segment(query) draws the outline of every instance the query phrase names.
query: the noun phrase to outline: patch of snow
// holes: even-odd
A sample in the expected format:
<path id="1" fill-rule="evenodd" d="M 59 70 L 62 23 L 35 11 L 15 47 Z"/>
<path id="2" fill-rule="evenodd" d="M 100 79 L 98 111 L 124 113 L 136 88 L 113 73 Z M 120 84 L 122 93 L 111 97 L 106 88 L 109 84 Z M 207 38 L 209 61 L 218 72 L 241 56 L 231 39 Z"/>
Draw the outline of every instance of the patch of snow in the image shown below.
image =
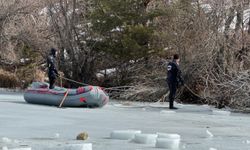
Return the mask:
<path id="1" fill-rule="evenodd" d="M 113 73 L 116 72 L 116 68 L 111 68 L 109 69 L 101 70 L 100 73 L 105 74 L 106 73 L 108 75 Z"/>
<path id="2" fill-rule="evenodd" d="M 89 28 L 93 26 L 94 25 L 90 22 L 88 23 L 87 24 L 87 25 Z"/>
<path id="3" fill-rule="evenodd" d="M 115 27 L 117 28 L 112 29 L 111 32 L 119 32 L 123 31 L 123 29 L 119 27 Z"/>
<path id="4" fill-rule="evenodd" d="M 212 111 L 213 115 L 223 115 L 228 116 L 232 113 L 229 111 L 215 110 Z"/>
<path id="5" fill-rule="evenodd" d="M 54 138 L 59 138 L 60 136 L 60 134 L 59 133 L 55 133 Z"/>
<path id="6" fill-rule="evenodd" d="M 159 112 L 162 114 L 175 114 L 177 112 L 173 111 L 167 110 L 163 110 Z"/>
<path id="7" fill-rule="evenodd" d="M 99 78 L 103 78 L 104 76 L 104 75 L 100 73 L 96 73 L 96 77 Z"/>
<path id="8" fill-rule="evenodd" d="M 206 130 L 207 135 L 210 139 L 211 138 L 214 136 L 209 130 Z"/>
<path id="9" fill-rule="evenodd" d="M 209 148 L 209 150 L 218 150 L 215 148 Z"/>
<path id="10" fill-rule="evenodd" d="M 20 61 L 22 63 L 26 62 L 25 61 L 24 58 L 21 58 Z"/>
<path id="11" fill-rule="evenodd" d="M 250 144 L 250 140 L 247 140 L 246 143 L 249 144 Z"/>
<path id="12" fill-rule="evenodd" d="M 145 105 L 138 105 L 140 104 L 136 105 L 131 105 L 117 104 L 113 104 L 113 106 L 121 108 L 145 108 Z"/>
<path id="13" fill-rule="evenodd" d="M 32 150 L 32 148 L 31 147 L 27 147 L 25 148 L 18 148 L 8 149 L 11 150 Z"/>
<path id="14" fill-rule="evenodd" d="M 2 140 L 3 143 L 11 143 L 12 141 L 12 140 L 6 137 L 3 137 Z"/>
<path id="15" fill-rule="evenodd" d="M 112 131 L 110 135 L 111 139 L 116 139 L 125 140 L 129 140 L 135 138 L 136 133 L 137 134 L 139 134 L 142 132 L 139 130 L 114 130 L 116 131 Z"/>
<path id="16" fill-rule="evenodd" d="M 8 147 L 6 146 L 4 146 L 3 145 L 2 150 L 8 150 Z"/>
<path id="17" fill-rule="evenodd" d="M 31 60 L 28 58 L 21 58 L 20 61 L 22 63 L 26 63 L 24 62 Z"/>
<path id="18" fill-rule="evenodd" d="M 250 144 L 250 141 L 249 140 L 245 140 L 241 142 L 244 144 Z"/>
<path id="19" fill-rule="evenodd" d="M 82 31 L 84 32 L 80 32 L 79 35 L 84 36 L 86 35 L 86 32 Z"/>
<path id="20" fill-rule="evenodd" d="M 46 15 L 48 12 L 48 8 L 46 7 L 44 8 L 37 14 L 42 15 Z"/>
<path id="21" fill-rule="evenodd" d="M 202 9 L 203 9 L 205 13 L 208 13 L 212 11 L 212 8 L 210 4 L 203 3 L 200 5 Z"/>
<path id="22" fill-rule="evenodd" d="M 12 141 L 17 144 L 17 143 L 21 143 L 19 142 L 21 141 L 17 140 Z"/>
<path id="23" fill-rule="evenodd" d="M 168 103 L 160 102 L 156 102 L 148 105 L 151 107 L 160 108 L 168 108 L 169 107 Z"/>
<path id="24" fill-rule="evenodd" d="M 64 150 L 92 150 L 92 143 L 85 143 L 81 144 L 70 144 L 65 146 Z"/>

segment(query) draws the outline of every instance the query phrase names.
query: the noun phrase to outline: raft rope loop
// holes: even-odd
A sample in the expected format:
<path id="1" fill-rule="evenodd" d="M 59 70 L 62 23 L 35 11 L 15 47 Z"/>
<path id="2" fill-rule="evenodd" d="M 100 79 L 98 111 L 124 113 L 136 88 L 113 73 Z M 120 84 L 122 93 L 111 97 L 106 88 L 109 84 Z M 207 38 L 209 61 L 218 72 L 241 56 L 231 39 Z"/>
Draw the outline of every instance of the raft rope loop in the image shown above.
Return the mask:
<path id="1" fill-rule="evenodd" d="M 72 82 L 76 83 L 80 85 L 87 86 L 89 86 L 89 84 L 84 83 L 73 80 L 62 76 L 58 76 L 61 78 Z"/>
<path id="2" fill-rule="evenodd" d="M 135 86 L 119 86 L 115 87 L 103 88 L 103 90 L 118 91 L 127 91 L 127 89 L 132 88 Z M 71 82 L 77 83 L 77 84 L 85 86 L 89 86 L 89 84 L 84 83 L 73 80 L 62 76 L 58 76 L 61 78 L 67 80 Z M 184 87 L 188 89 L 192 94 L 199 98 L 204 99 L 206 99 L 202 97 L 197 94 L 192 90 L 185 84 L 184 83 Z M 165 98 L 169 93 L 168 91 L 167 93 L 162 96 L 158 102 L 162 101 L 163 103 L 165 99 Z"/>
<path id="3" fill-rule="evenodd" d="M 191 93 L 195 96 L 201 99 L 206 99 L 202 97 L 197 94 L 192 90 L 191 90 L 185 83 L 183 87 L 185 88 Z M 157 102 L 164 102 L 165 101 L 167 96 L 168 96 L 170 92 L 169 91 L 161 97 Z M 181 92 L 177 95 L 175 96 L 178 97 L 179 97 L 181 93 Z M 181 88 L 181 91 L 183 91 L 183 88 Z"/>
<path id="4" fill-rule="evenodd" d="M 135 87 L 133 86 L 119 86 L 115 87 L 103 88 L 104 90 L 119 91 L 126 91 L 126 89 Z M 62 76 L 59 76 L 59 78 L 72 82 L 76 83 L 80 85 L 86 86 L 90 86 L 90 84 L 88 84 L 76 81 Z"/>

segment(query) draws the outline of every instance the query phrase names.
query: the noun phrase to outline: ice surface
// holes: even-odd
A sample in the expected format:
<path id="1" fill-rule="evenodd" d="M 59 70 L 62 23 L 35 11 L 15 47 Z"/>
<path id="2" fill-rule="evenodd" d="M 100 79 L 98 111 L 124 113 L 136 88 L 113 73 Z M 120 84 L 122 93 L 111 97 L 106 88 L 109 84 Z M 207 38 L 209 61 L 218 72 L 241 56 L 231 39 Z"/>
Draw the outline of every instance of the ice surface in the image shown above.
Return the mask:
<path id="1" fill-rule="evenodd" d="M 90 138 L 83 142 L 91 143 L 94 150 L 158 150 L 155 145 L 141 144 L 124 140 L 110 139 L 110 132 L 123 129 L 126 130 L 130 129 L 139 130 L 143 133 L 178 133 L 181 137 L 181 141 L 179 146 L 180 150 L 208 150 L 212 147 L 222 150 L 250 150 L 250 144 L 247 144 L 250 138 L 250 114 L 230 113 L 230 115 L 211 114 L 215 110 L 219 110 L 210 106 L 206 106 L 177 104 L 175 106 L 179 108 L 172 114 L 162 115 L 162 111 L 169 111 L 168 107 L 150 107 L 148 103 L 130 103 L 131 107 L 116 107 L 115 104 L 121 103 L 117 101 L 112 101 L 104 107 L 96 109 L 76 108 L 70 108 L 58 109 L 57 107 L 38 105 L 27 104 L 24 100 L 22 94 L 18 93 L 10 93 L 6 92 L 0 95 L 0 149 L 4 147 L 13 148 L 25 146 L 32 147 L 32 150 L 63 150 L 65 145 L 72 144 L 82 144 L 83 141 L 76 141 L 77 134 L 83 131 L 88 132 Z M 207 138 L 206 130 L 208 130 L 215 136 L 212 138 Z M 4 137 L 11 139 L 11 142 L 5 142 L 1 139 Z M 55 133 L 60 133 L 59 137 L 55 136 Z M 168 102 L 162 105 L 168 106 Z M 17 140 L 20 142 L 13 142 Z"/>

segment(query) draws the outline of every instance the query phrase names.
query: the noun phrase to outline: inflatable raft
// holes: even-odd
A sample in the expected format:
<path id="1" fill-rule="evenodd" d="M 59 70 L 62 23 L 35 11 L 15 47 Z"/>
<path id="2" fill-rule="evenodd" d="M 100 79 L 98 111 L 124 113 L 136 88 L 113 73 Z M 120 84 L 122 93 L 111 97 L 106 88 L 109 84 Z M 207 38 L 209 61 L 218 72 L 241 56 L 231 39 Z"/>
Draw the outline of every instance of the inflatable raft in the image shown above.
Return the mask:
<path id="1" fill-rule="evenodd" d="M 80 87 L 76 89 L 70 89 L 58 87 L 56 87 L 53 89 L 48 89 L 49 85 L 48 83 L 40 82 L 33 82 L 30 87 L 26 90 L 24 94 L 24 98 L 27 103 L 38 104 L 57 106 L 61 105 L 63 107 L 101 107 L 105 105 L 109 101 L 109 97 L 106 92 L 101 89 L 100 87 L 96 86 L 88 86 Z"/>

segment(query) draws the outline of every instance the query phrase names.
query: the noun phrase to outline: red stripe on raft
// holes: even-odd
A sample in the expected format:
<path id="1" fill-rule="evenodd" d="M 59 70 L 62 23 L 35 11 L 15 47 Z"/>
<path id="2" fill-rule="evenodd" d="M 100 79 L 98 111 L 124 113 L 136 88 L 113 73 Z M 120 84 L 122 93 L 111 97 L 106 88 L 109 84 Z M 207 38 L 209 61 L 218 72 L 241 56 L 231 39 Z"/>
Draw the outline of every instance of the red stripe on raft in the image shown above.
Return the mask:
<path id="1" fill-rule="evenodd" d="M 80 102 L 86 102 L 86 98 L 82 97 L 80 98 Z"/>
<path id="2" fill-rule="evenodd" d="M 79 87 L 77 90 L 77 94 L 80 94 L 85 92 L 85 88 L 83 87 Z"/>
<path id="3" fill-rule="evenodd" d="M 63 94 L 65 93 L 60 93 L 52 91 L 53 90 L 43 89 L 36 90 L 30 89 L 28 89 L 27 92 L 37 93 L 42 94 L 53 94 L 57 95 L 59 94 Z"/>

